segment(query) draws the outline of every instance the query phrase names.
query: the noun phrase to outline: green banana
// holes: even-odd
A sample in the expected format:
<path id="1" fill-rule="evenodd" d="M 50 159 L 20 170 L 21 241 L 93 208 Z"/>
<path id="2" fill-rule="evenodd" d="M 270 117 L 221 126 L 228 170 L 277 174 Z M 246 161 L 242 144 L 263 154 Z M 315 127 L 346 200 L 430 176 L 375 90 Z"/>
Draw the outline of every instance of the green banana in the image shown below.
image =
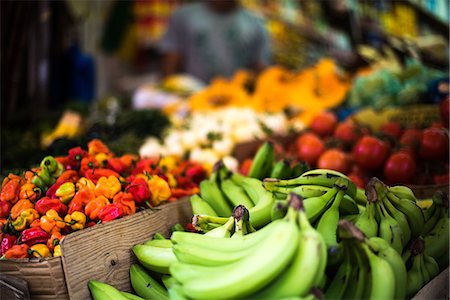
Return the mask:
<path id="1" fill-rule="evenodd" d="M 374 237 L 378 235 L 378 228 L 379 226 L 377 221 L 376 220 L 376 204 L 372 202 L 367 202 L 367 207 L 366 208 L 361 214 L 357 220 L 355 224 L 355 226 L 359 228 L 368 238 Z"/>
<path id="2" fill-rule="evenodd" d="M 130 268 L 130 278 L 131 284 L 135 292 L 141 297 L 145 299 L 168 299 L 168 294 L 165 288 L 160 285 L 157 280 L 150 276 L 145 269 L 140 266 L 136 264 L 132 264 Z"/>
<path id="3" fill-rule="evenodd" d="M 262 144 L 257 151 L 254 157 L 249 171 L 248 176 L 253 178 L 262 179 L 269 176 L 271 172 L 275 156 L 274 144 L 269 141 Z"/>
<path id="4" fill-rule="evenodd" d="M 230 205 L 225 198 L 216 181 L 211 179 L 209 180 L 203 180 L 200 184 L 200 192 L 201 198 L 209 204 L 217 214 L 218 216 L 223 217 L 229 217 L 232 212 Z"/>
<path id="5" fill-rule="evenodd" d="M 188 300 L 188 298 L 184 295 L 181 287 L 179 284 L 175 284 L 169 288 L 168 292 L 171 300 Z"/>
<path id="6" fill-rule="evenodd" d="M 388 212 L 399 224 L 401 228 L 403 235 L 402 244 L 403 248 L 408 243 L 409 243 L 411 236 L 411 229 L 410 229 L 407 217 L 400 211 L 393 206 L 389 200 L 385 197 L 381 198 L 383 204 Z"/>
<path id="7" fill-rule="evenodd" d="M 271 216 L 271 220 L 273 221 L 275 220 L 284 218 L 288 210 L 289 205 L 287 200 L 275 200 L 274 204 L 272 205 Z"/>
<path id="8" fill-rule="evenodd" d="M 165 274 L 161 276 L 161 280 L 167 290 L 171 287 L 178 283 L 172 276 Z"/>
<path id="9" fill-rule="evenodd" d="M 176 232 L 172 234 L 171 239 L 174 244 L 179 244 L 184 243 L 191 244 L 200 245 L 205 248 L 226 252 L 231 251 L 235 251 L 244 250 L 258 243 L 265 238 L 268 232 L 270 232 L 277 222 L 274 221 L 257 231 L 238 238 L 222 238 L 212 237 L 205 235 L 197 233 L 185 232 Z"/>
<path id="10" fill-rule="evenodd" d="M 165 240 L 166 238 L 160 233 L 158 232 L 154 234 L 153 239 L 156 240 Z"/>
<path id="11" fill-rule="evenodd" d="M 172 248 L 161 248 L 152 246 L 144 245 L 136 245 L 131 248 L 141 264 L 146 268 L 153 271 L 165 274 L 169 274 L 169 267 L 172 263 L 177 261 L 177 259 L 173 252 Z"/>
<path id="12" fill-rule="evenodd" d="M 254 204 L 245 192 L 244 189 L 235 183 L 230 179 L 226 179 L 221 181 L 221 189 L 224 194 L 229 201 L 231 203 L 235 206 L 239 205 L 243 205 L 248 209 L 254 207 Z"/>
<path id="13" fill-rule="evenodd" d="M 317 286 L 325 275 L 325 269 L 327 262 L 327 254 L 325 242 L 320 233 L 311 226 L 304 211 L 300 207 L 300 211 L 298 216 L 300 229 L 300 235 L 298 248 L 297 252 L 288 268 L 274 281 L 255 296 L 258 299 L 283 299 L 287 297 L 302 296 L 306 296 L 313 287 Z M 297 195 L 291 194 L 291 198 L 298 198 L 294 201 L 301 201 Z M 301 281 L 297 280 L 302 277 Z"/>
<path id="14" fill-rule="evenodd" d="M 357 204 L 365 206 L 367 202 L 367 197 L 365 193 L 365 190 L 360 188 L 357 188 L 356 194 L 354 198 L 353 198 Z"/>
<path id="15" fill-rule="evenodd" d="M 352 277 L 353 270 L 352 265 L 348 251 L 344 251 L 344 260 L 337 270 L 336 274 L 329 285 L 324 294 L 326 299 L 342 299 Z"/>
<path id="16" fill-rule="evenodd" d="M 190 197 L 190 201 L 192 209 L 193 214 L 196 215 L 203 215 L 218 216 L 214 209 L 204 200 L 198 195 L 194 195 Z"/>
<path id="17" fill-rule="evenodd" d="M 356 203 L 350 196 L 346 195 L 345 194 L 342 200 L 339 208 L 340 214 L 344 215 L 353 214 L 357 214 L 359 213 L 359 209 L 357 204 Z"/>
<path id="18" fill-rule="evenodd" d="M 232 233 L 234 230 L 234 218 L 232 215 L 225 224 L 216 228 L 211 230 L 204 234 L 206 236 L 220 238 L 227 238 L 231 237 Z"/>
<path id="19" fill-rule="evenodd" d="M 378 212 L 380 217 L 379 230 L 379 236 L 388 242 L 397 252 L 401 254 L 403 249 L 403 245 L 402 243 L 403 237 L 403 233 L 401 228 L 398 222 L 393 218 L 389 214 L 385 208 L 382 202 L 377 203 Z"/>
<path id="20" fill-rule="evenodd" d="M 444 210 L 442 206 L 438 205 L 436 207 L 433 215 L 429 217 L 429 218 L 424 224 L 423 228 L 421 232 L 421 236 L 427 236 L 434 227 L 435 227 L 437 223 L 441 218 L 444 212 L 443 213 Z"/>
<path id="21" fill-rule="evenodd" d="M 440 269 L 438 264 L 434 258 L 424 253 L 422 254 L 423 258 L 424 267 L 428 273 L 430 280 L 431 280 L 439 274 Z"/>
<path id="22" fill-rule="evenodd" d="M 271 180 L 266 178 L 263 183 L 264 188 L 269 191 L 275 193 L 284 194 L 285 198 L 290 193 L 294 193 L 299 195 L 305 199 L 312 197 L 317 197 L 321 196 L 330 190 L 331 188 L 326 187 L 317 185 L 302 185 L 291 188 L 277 186 L 270 184 Z M 277 180 L 279 179 L 274 179 Z"/>
<path id="23" fill-rule="evenodd" d="M 176 277 L 176 273 L 183 272 L 183 264 L 178 263 L 171 266 L 171 272 L 182 284 L 182 292 L 189 297 L 197 299 L 226 299 L 238 297 L 244 297 L 250 295 L 277 277 L 290 262 L 297 248 L 299 236 L 299 231 L 295 221 L 285 219 L 271 222 L 276 224 L 266 237 L 252 253 L 239 261 L 228 265 L 216 267 L 209 267 L 209 270 L 204 269 L 202 273 L 198 276 L 192 276 L 185 281 Z M 191 265 L 186 266 L 187 271 L 191 273 Z M 178 264 L 178 268 L 174 267 Z"/>
<path id="24" fill-rule="evenodd" d="M 394 272 L 388 262 L 382 258 L 374 254 L 366 244 L 362 243 L 361 245 L 365 252 L 369 261 L 369 264 L 371 272 L 371 282 L 370 299 L 394 299 L 395 292 L 396 288 L 396 284 Z"/>
<path id="25" fill-rule="evenodd" d="M 324 212 L 320 218 L 316 227 L 317 231 L 321 234 L 328 248 L 329 247 L 335 246 L 338 244 L 337 239 L 337 228 L 340 215 L 339 208 L 344 195 L 346 191 L 344 190 L 339 190 L 330 208 Z"/>
<path id="26" fill-rule="evenodd" d="M 449 219 L 447 215 L 443 213 L 443 215 L 436 224 L 434 228 L 429 232 L 427 236 L 424 237 L 425 245 L 425 254 L 430 256 L 436 259 L 443 255 L 444 253 L 448 251 L 449 247 Z"/>
<path id="27" fill-rule="evenodd" d="M 305 199 L 304 200 L 303 204 L 305 208 L 305 211 L 311 223 L 314 223 L 326 210 L 329 204 L 336 196 L 338 192 L 339 192 L 337 188 L 334 188 L 329 191 L 323 195 L 319 197 L 313 197 Z"/>
<path id="28" fill-rule="evenodd" d="M 394 206 L 403 213 L 404 213 L 407 219 L 410 226 L 411 230 L 412 237 L 416 237 L 420 236 L 424 226 L 425 220 L 422 211 L 415 201 L 414 202 L 407 199 L 401 199 L 395 196 L 395 194 L 388 192 L 387 196 Z"/>
<path id="29" fill-rule="evenodd" d="M 292 168 L 291 171 L 290 178 L 295 178 L 301 175 L 310 169 L 309 165 L 305 162 L 299 161 L 301 162 L 297 162 Z"/>
<path id="30" fill-rule="evenodd" d="M 121 291 L 121 294 L 124 296 L 129 300 L 144 300 L 144 298 L 138 296 L 131 293 Z"/>
<path id="31" fill-rule="evenodd" d="M 94 300 L 107 300 L 112 299 L 123 300 L 127 300 L 128 298 L 123 295 L 119 290 L 112 286 L 102 282 L 95 280 L 90 280 L 88 283 L 88 287 Z"/>
<path id="32" fill-rule="evenodd" d="M 349 285 L 346 290 L 344 296 L 345 299 L 363 299 L 366 289 L 370 282 L 368 277 L 370 272 L 369 267 L 369 263 L 367 257 L 360 251 L 355 247 L 349 247 L 353 254 L 353 261 L 356 266 L 354 270 L 354 278 L 350 279 Z"/>
<path id="33" fill-rule="evenodd" d="M 388 188 L 388 191 L 396 196 L 397 198 L 402 199 L 406 199 L 410 201 L 415 203 L 417 200 L 417 199 L 414 193 L 410 188 L 406 186 L 399 185 L 397 186 L 393 186 Z"/>
<path id="34" fill-rule="evenodd" d="M 275 186 L 281 187 L 292 188 L 302 185 L 316 185 L 323 186 L 331 188 L 334 187 L 334 184 L 337 179 L 342 178 L 349 180 L 347 194 L 353 199 L 356 195 L 356 185 L 345 175 L 339 172 L 333 170 L 323 169 L 314 169 L 316 170 L 311 170 L 304 173 L 299 177 L 287 180 L 277 180 L 272 178 L 264 180 L 265 187 L 270 190 Z"/>
<path id="35" fill-rule="evenodd" d="M 398 252 L 390 246 L 388 242 L 381 238 L 377 237 L 373 237 L 366 240 L 367 245 L 372 249 L 372 251 L 389 263 L 394 273 L 395 281 L 395 299 L 404 299 L 405 295 L 407 282 L 407 271 L 404 263 L 402 258 Z"/>
<path id="36" fill-rule="evenodd" d="M 145 242 L 144 241 L 144 246 L 145 245 L 162 248 L 171 248 L 173 245 L 171 241 L 166 239 L 162 240 L 156 239 L 152 239 L 154 240 L 149 240 Z"/>
<path id="37" fill-rule="evenodd" d="M 281 160 L 274 164 L 274 165 L 270 174 L 270 177 L 273 178 L 282 179 L 286 179 L 291 178 L 291 174 L 292 174 L 290 166 L 290 161 L 286 159 L 282 160 Z"/>
<path id="38" fill-rule="evenodd" d="M 422 287 L 425 283 L 422 273 L 421 268 L 421 258 L 417 255 L 413 257 L 412 258 L 412 266 L 410 270 L 408 270 L 407 277 L 406 295 L 407 297 L 411 297 L 415 295 Z"/>

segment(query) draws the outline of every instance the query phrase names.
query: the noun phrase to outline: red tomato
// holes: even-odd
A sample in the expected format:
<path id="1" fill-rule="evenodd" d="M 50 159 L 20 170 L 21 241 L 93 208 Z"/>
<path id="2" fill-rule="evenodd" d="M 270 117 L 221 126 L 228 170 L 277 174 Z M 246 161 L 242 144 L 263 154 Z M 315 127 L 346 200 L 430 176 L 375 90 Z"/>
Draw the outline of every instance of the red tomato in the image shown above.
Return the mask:
<path id="1" fill-rule="evenodd" d="M 422 131 L 418 129 L 410 128 L 404 131 L 400 139 L 400 144 L 405 147 L 408 147 L 413 149 L 417 149 L 420 144 L 420 143 L 422 136 Z"/>
<path id="2" fill-rule="evenodd" d="M 450 100 L 450 96 L 448 96 L 440 103 L 439 108 L 440 113 L 442 121 L 446 126 L 448 129 L 449 123 L 449 112 Z"/>
<path id="3" fill-rule="evenodd" d="M 355 183 L 356 186 L 360 188 L 365 188 L 365 184 L 366 185 L 362 177 L 360 176 L 356 173 L 353 172 L 348 175 L 347 175 L 353 183 Z"/>
<path id="4" fill-rule="evenodd" d="M 319 157 L 317 165 L 318 168 L 335 170 L 345 174 L 349 172 L 350 168 L 350 163 L 346 154 L 340 150 L 336 149 L 328 149 Z"/>
<path id="5" fill-rule="evenodd" d="M 402 184 L 411 183 L 415 177 L 416 169 L 416 164 L 414 159 L 409 153 L 401 151 L 393 154 L 389 157 L 384 167 L 384 177 L 387 183 L 392 184 Z"/>
<path id="6" fill-rule="evenodd" d="M 303 133 L 296 141 L 297 155 L 299 159 L 306 162 L 311 166 L 315 166 L 317 160 L 324 150 L 325 148 L 323 141 L 314 133 Z"/>
<path id="7" fill-rule="evenodd" d="M 338 122 L 336 115 L 334 113 L 327 111 L 325 111 L 320 113 L 315 117 L 313 119 L 310 126 L 311 130 L 317 134 L 323 137 L 326 136 L 331 136 L 333 133 L 336 126 Z"/>
<path id="8" fill-rule="evenodd" d="M 339 123 L 337 126 L 334 132 L 334 137 L 339 140 L 347 144 L 353 144 L 361 135 L 361 130 L 354 123 L 350 121 L 345 121 L 347 122 Z"/>
<path id="9" fill-rule="evenodd" d="M 358 140 L 352 151 L 355 162 L 361 167 L 365 169 L 373 170 L 378 168 L 382 166 L 387 157 L 389 153 L 389 148 L 387 144 L 380 140 L 372 136 L 367 135 Z"/>
<path id="10" fill-rule="evenodd" d="M 382 125 L 380 129 L 382 133 L 388 136 L 398 139 L 402 134 L 402 130 L 400 124 L 396 122 L 392 121 Z"/>
<path id="11" fill-rule="evenodd" d="M 448 156 L 449 146 L 449 138 L 447 133 L 443 130 L 439 128 L 428 128 L 423 131 L 423 133 L 420 144 L 419 154 L 421 158 L 428 160 L 439 160 L 443 158 Z"/>

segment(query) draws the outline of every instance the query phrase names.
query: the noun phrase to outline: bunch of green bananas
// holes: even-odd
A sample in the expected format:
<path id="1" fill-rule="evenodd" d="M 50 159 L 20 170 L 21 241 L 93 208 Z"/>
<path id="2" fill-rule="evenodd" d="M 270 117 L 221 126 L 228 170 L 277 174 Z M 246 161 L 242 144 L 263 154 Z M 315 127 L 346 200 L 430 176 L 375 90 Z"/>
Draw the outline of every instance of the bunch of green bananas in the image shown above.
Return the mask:
<path id="1" fill-rule="evenodd" d="M 170 276 L 163 275 L 162 279 L 167 288 L 170 297 L 176 299 L 180 297 L 198 299 L 227 299 L 247 297 L 251 296 L 258 299 L 279 299 L 291 297 L 308 297 L 308 299 L 317 299 L 315 288 L 322 287 L 325 282 L 325 270 L 327 262 L 326 244 L 321 234 L 311 226 L 304 210 L 302 198 L 295 194 L 291 194 L 288 201 L 289 207 L 285 217 L 274 221 L 258 231 L 254 231 L 250 225 L 248 212 L 244 206 L 238 206 L 233 212 L 233 216 L 223 225 L 203 234 L 177 231 L 172 234 L 171 240 L 151 240 L 142 245 L 133 246 L 133 250 L 141 263 L 148 269 L 162 273 L 167 273 L 161 267 L 164 263 Z M 169 262 L 162 258 L 157 248 L 163 249 L 174 256 L 173 262 Z M 131 282 L 138 295 L 144 297 L 143 292 L 138 292 L 145 283 L 136 283 L 131 274 Z M 148 251 L 141 251 L 144 246 Z M 155 285 L 148 280 L 151 286 Z"/>
<path id="2" fill-rule="evenodd" d="M 324 295 L 326 299 L 405 299 L 405 294 L 407 273 L 401 255 L 396 251 L 383 239 L 376 237 L 368 238 L 356 227 L 349 220 L 340 220 L 338 227 L 338 235 L 342 245 L 344 259 L 334 272 L 328 272 L 332 274 L 326 284 Z"/>
<path id="3" fill-rule="evenodd" d="M 410 244 L 412 239 L 420 236 L 424 237 L 426 246 L 424 250 L 437 260 L 439 259 L 444 260 L 443 265 L 447 264 L 444 257 L 448 257 L 448 244 L 449 240 L 448 215 L 448 198 L 445 202 L 443 198 L 445 194 L 438 192 L 433 198 L 432 205 L 423 210 L 419 205 L 419 203 L 411 189 L 405 186 L 398 186 L 388 187 L 382 182 L 376 178 L 372 178 L 366 187 L 367 201 L 366 207 L 355 219 L 355 224 L 368 238 L 377 236 L 388 242 L 399 254 L 403 253 L 405 248 Z"/>

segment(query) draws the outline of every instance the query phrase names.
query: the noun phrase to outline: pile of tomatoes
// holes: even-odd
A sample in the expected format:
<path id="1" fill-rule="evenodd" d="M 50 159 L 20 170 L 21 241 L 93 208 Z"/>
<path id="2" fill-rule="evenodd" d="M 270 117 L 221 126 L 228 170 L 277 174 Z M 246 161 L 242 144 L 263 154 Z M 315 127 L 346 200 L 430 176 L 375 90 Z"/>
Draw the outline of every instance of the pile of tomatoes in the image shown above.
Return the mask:
<path id="1" fill-rule="evenodd" d="M 449 145 L 448 122 L 448 99 L 441 103 L 442 122 L 435 123 L 426 128 L 417 128 L 412 126 L 408 128 L 402 128 L 397 122 L 389 122 L 381 126 L 380 132 L 373 132 L 368 128 L 361 125 L 351 119 L 339 123 L 335 114 L 331 112 L 324 112 L 315 117 L 308 130 L 300 134 L 287 153 L 292 158 L 307 162 L 311 167 L 333 169 L 348 175 L 358 186 L 363 187 L 371 177 L 375 176 L 390 184 L 412 184 L 416 185 L 447 184 L 449 180 Z"/>

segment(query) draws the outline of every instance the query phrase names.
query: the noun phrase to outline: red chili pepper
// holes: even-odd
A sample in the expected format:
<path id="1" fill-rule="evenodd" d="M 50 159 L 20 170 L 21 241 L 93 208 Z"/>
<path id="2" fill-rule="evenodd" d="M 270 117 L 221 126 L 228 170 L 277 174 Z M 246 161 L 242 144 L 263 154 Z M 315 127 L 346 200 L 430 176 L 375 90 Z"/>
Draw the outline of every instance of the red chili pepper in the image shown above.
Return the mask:
<path id="1" fill-rule="evenodd" d="M 59 214 L 57 215 L 63 216 L 66 214 L 68 209 L 67 206 L 58 199 L 51 199 L 48 197 L 44 197 L 37 201 L 35 205 L 35 209 L 37 210 L 40 215 L 45 215 L 48 210 L 53 209 Z"/>
<path id="2" fill-rule="evenodd" d="M 120 203 L 113 203 L 107 205 L 101 209 L 98 215 L 99 219 L 104 223 L 117 219 L 123 216 L 123 205 Z"/>
<path id="3" fill-rule="evenodd" d="M 19 195 L 21 186 L 20 184 L 20 180 L 16 179 L 16 178 L 6 181 L 7 180 L 5 177 L 4 184 L 2 185 L 2 189 L 0 193 L 0 201 L 4 201 L 12 203 L 10 204 L 15 204 L 19 199 Z"/>
<path id="4" fill-rule="evenodd" d="M 152 173 L 153 169 L 157 166 L 158 162 L 158 160 L 156 159 L 144 159 L 137 162 L 136 166 L 132 172 L 133 175 L 137 174 L 146 173 Z"/>
<path id="5" fill-rule="evenodd" d="M 9 216 L 11 210 L 11 206 L 12 207 L 10 203 L 5 201 L 0 201 L 0 218 L 5 218 Z"/>
<path id="6" fill-rule="evenodd" d="M 72 167 L 73 169 L 77 169 L 80 166 L 82 159 L 86 157 L 88 153 L 80 147 L 74 147 L 74 148 L 69 149 L 67 158 L 68 160 L 68 165 Z"/>
<path id="7" fill-rule="evenodd" d="M 97 223 L 93 221 L 89 221 L 91 222 L 86 223 L 85 228 L 91 227 L 96 225 Z"/>
<path id="8" fill-rule="evenodd" d="M 31 246 L 38 243 L 43 243 L 45 244 L 50 237 L 50 235 L 39 227 L 33 227 L 35 228 L 30 228 L 23 231 L 22 232 L 20 237 L 20 241 L 23 243 L 28 244 L 26 245 Z"/>
<path id="9" fill-rule="evenodd" d="M 68 213 L 71 214 L 76 211 L 84 212 L 84 209 L 87 203 L 88 203 L 95 198 L 95 196 L 94 191 L 87 188 L 83 188 L 79 190 L 78 190 L 74 197 L 69 204 L 69 209 Z"/>
<path id="10" fill-rule="evenodd" d="M 124 164 L 120 158 L 109 158 L 107 162 L 107 167 L 117 172 L 117 173 L 121 173 L 124 172 L 127 166 Z"/>
<path id="11" fill-rule="evenodd" d="M 66 170 L 59 176 L 56 182 L 57 183 L 73 182 L 75 183 L 79 178 L 78 172 L 74 170 Z"/>
<path id="12" fill-rule="evenodd" d="M 114 176 L 118 178 L 121 176 L 116 172 L 110 169 L 98 168 L 99 169 L 88 170 L 84 175 L 85 177 L 89 179 L 90 179 L 95 185 L 99 179 L 99 178 L 104 177 Z"/>
<path id="13" fill-rule="evenodd" d="M 94 169 L 98 168 L 98 164 L 97 160 L 93 157 L 84 157 L 81 161 L 80 167 L 79 171 L 80 175 L 85 177 L 85 173 Z"/>
<path id="14" fill-rule="evenodd" d="M 136 209 L 134 198 L 132 194 L 124 192 L 120 192 L 114 196 L 113 201 L 115 203 L 121 203 L 122 205 L 124 215 L 130 215 L 135 213 Z"/>
<path id="15" fill-rule="evenodd" d="M 145 203 L 147 201 L 151 198 L 151 193 L 145 180 L 145 179 L 141 178 L 137 177 L 139 178 L 135 178 L 126 188 L 126 191 L 131 194 L 132 194 L 136 203 L 141 204 Z"/>
<path id="16" fill-rule="evenodd" d="M 56 192 L 58 189 L 64 182 L 63 182 L 59 181 L 61 182 L 56 182 L 56 183 L 50 186 L 46 193 L 46 197 L 53 199 L 58 199 L 60 198 L 56 196 Z"/>
<path id="17" fill-rule="evenodd" d="M 12 247 L 4 254 L 6 259 L 17 258 L 28 258 L 29 256 L 28 252 L 29 248 L 29 246 L 25 244 L 21 244 L 19 245 L 15 245 Z"/>
<path id="18" fill-rule="evenodd" d="M 17 237 L 13 235 L 8 234 L 4 234 L 1 243 L 0 256 L 1 256 L 6 253 L 7 250 L 11 248 L 15 245 L 17 241 Z"/>

